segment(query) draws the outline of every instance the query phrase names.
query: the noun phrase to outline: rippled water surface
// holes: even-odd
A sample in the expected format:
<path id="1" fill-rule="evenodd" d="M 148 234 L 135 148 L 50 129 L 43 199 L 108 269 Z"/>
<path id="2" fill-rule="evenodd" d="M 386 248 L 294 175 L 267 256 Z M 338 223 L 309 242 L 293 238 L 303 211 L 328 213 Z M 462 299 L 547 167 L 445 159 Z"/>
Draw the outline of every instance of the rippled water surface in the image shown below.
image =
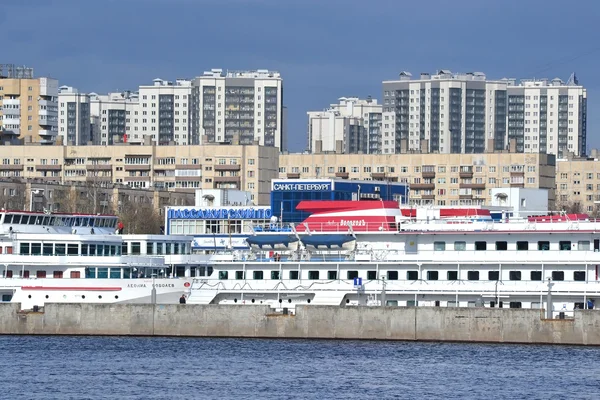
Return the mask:
<path id="1" fill-rule="evenodd" d="M 434 398 L 457 399 L 561 399 L 565 398 L 600 399 L 600 348 L 505 345 L 386 342 L 207 339 L 90 337 L 28 337 L 0 336 L 1 383 L 0 398 L 13 399 L 265 399 L 407 399 Z"/>

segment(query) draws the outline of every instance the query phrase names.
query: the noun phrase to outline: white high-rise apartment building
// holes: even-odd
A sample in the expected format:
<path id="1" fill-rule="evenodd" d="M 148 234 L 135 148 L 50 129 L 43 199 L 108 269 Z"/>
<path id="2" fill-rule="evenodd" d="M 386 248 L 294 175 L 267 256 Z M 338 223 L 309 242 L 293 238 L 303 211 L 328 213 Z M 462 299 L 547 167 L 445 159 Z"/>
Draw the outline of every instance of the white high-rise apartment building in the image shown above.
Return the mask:
<path id="1" fill-rule="evenodd" d="M 87 145 L 91 140 L 90 100 L 89 94 L 79 93 L 77 89 L 67 86 L 60 86 L 58 93 L 59 115 L 58 126 L 59 134 L 62 138 L 65 145 Z"/>
<path id="2" fill-rule="evenodd" d="M 196 144 L 198 140 L 191 128 L 193 115 L 192 108 L 192 82 L 188 80 L 176 80 L 175 83 L 159 79 L 155 79 L 152 86 L 139 86 L 139 115 L 135 116 L 134 129 L 130 138 L 130 142 L 142 142 L 145 137 L 151 137 L 152 142 L 159 145 L 177 144 L 181 145 Z"/>
<path id="3" fill-rule="evenodd" d="M 542 79 L 521 80 L 517 85 L 516 80 L 507 80 L 508 108 L 508 125 L 507 140 L 514 139 L 517 152 L 533 153 L 544 152 L 556 155 L 561 158 L 566 157 L 568 152 L 581 157 L 586 154 L 587 125 L 587 90 L 577 82 L 577 77 L 573 73 L 566 83 L 557 78 L 552 80 Z"/>
<path id="4" fill-rule="evenodd" d="M 138 104 L 138 94 L 127 91 L 120 93 L 109 93 L 106 95 L 99 95 L 95 93 L 90 93 L 90 113 L 92 125 L 91 130 L 93 144 L 100 145 L 109 145 L 128 142 L 137 123 L 139 117 Z"/>
<path id="5" fill-rule="evenodd" d="M 574 73 L 566 84 L 560 80 L 523 80 L 517 84 L 516 79 L 487 80 L 483 73 L 454 74 L 446 69 L 432 75 L 424 73 L 414 81 L 410 73 L 403 71 L 397 81 L 383 81 L 382 151 L 387 154 L 415 151 L 441 153 L 481 153 L 494 150 L 509 150 L 519 152 L 545 152 L 562 156 L 568 151 L 578 155 L 585 155 L 587 98 L 585 89 L 579 85 Z"/>
<path id="6" fill-rule="evenodd" d="M 338 104 L 331 104 L 329 108 L 323 111 L 308 111 L 308 144 L 310 152 L 362 153 L 374 154 L 381 153 L 381 130 L 382 107 L 376 100 L 369 98 L 365 100 L 354 97 L 347 98 L 341 97 Z"/>
<path id="7" fill-rule="evenodd" d="M 220 69 L 211 69 L 193 80 L 194 109 L 197 116 L 192 123 L 192 130 L 199 132 L 200 142 L 217 143 L 227 142 L 245 144 L 257 142 L 261 145 L 270 146 L 281 148 L 285 141 L 282 137 L 284 124 L 283 119 L 283 82 L 281 76 L 278 72 L 265 70 L 247 71 L 232 71 L 224 72 Z"/>

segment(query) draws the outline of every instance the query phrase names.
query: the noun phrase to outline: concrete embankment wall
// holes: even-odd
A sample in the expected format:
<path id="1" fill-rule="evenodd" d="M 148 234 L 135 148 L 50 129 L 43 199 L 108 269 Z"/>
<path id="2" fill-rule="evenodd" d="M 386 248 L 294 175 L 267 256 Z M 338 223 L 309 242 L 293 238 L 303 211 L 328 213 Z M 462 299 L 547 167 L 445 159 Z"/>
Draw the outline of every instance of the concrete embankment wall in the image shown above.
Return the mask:
<path id="1" fill-rule="evenodd" d="M 396 307 L 379 308 L 361 307 L 298 306 L 296 315 L 273 314 L 269 306 L 230 305 L 226 306 L 125 304 L 106 305 L 100 304 L 46 304 L 43 312 L 20 312 L 19 304 L 0 304 L 0 334 L 63 335 L 146 335 L 171 336 L 348 339 L 412 340 L 516 343 L 538 343 L 600 345 L 600 310 L 582 310 L 575 313 L 575 318 L 568 320 L 545 320 L 541 310 L 472 308 Z"/>

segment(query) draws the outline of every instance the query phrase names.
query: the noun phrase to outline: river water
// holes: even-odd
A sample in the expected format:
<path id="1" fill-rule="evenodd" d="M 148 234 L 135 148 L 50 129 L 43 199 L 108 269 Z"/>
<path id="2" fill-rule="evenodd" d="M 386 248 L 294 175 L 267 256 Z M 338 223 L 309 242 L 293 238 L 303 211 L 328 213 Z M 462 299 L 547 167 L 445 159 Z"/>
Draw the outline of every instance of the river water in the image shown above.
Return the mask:
<path id="1" fill-rule="evenodd" d="M 584 347 L 441 343 L 232 339 L 87 337 L 36 337 L 0 336 L 0 360 L 2 360 L 0 390 L 1 399 L 350 399 L 491 399 L 600 399 L 600 348 Z"/>

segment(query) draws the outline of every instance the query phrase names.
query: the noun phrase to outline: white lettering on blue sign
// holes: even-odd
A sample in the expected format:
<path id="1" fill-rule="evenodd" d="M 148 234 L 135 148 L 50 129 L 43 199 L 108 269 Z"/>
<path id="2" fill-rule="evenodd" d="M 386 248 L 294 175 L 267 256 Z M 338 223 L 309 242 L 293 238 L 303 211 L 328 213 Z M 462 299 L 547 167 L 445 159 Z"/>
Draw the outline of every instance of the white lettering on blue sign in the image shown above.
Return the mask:
<path id="1" fill-rule="evenodd" d="M 216 208 L 212 209 L 168 209 L 168 219 L 269 219 L 272 217 L 272 213 L 271 209 L 257 209 L 253 208 L 241 209 L 221 209 Z"/>
<path id="2" fill-rule="evenodd" d="M 362 286 L 362 278 L 360 277 L 355 277 L 354 280 L 354 286 Z"/>
<path id="3" fill-rule="evenodd" d="M 273 183 L 273 191 L 331 191 L 331 183 Z"/>

